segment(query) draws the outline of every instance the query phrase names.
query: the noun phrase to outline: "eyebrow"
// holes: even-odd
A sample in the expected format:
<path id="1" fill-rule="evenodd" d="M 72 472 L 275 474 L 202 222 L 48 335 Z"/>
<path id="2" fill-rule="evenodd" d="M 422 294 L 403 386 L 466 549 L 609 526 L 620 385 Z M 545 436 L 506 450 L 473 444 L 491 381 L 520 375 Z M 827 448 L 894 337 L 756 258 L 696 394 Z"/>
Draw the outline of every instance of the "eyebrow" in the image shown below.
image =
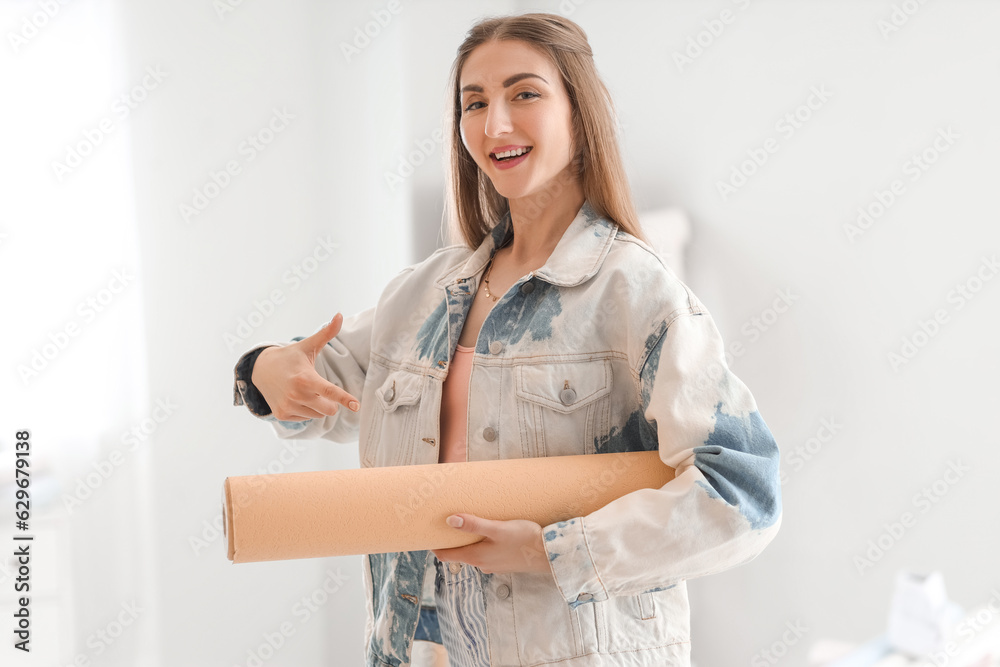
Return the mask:
<path id="1" fill-rule="evenodd" d="M 519 73 L 511 76 L 502 82 L 503 87 L 507 88 L 524 79 L 529 78 L 537 78 L 548 84 L 548 82 L 542 77 L 536 74 L 530 73 Z M 469 84 L 461 88 L 462 93 L 469 91 L 482 93 L 484 89 L 480 86 L 475 84 Z"/>

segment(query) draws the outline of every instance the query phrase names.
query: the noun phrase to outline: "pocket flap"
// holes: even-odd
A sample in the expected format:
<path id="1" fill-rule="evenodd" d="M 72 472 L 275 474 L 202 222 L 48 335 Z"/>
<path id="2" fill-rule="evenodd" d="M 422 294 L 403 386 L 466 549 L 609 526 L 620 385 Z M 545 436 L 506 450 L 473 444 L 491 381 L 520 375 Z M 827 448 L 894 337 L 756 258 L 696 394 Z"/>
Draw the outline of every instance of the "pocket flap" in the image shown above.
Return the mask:
<path id="1" fill-rule="evenodd" d="M 517 383 L 516 392 L 519 397 L 545 406 L 558 412 L 567 413 L 574 411 L 608 394 L 611 389 L 611 365 L 608 359 L 590 361 L 527 365 L 517 367 Z"/>
<path id="2" fill-rule="evenodd" d="M 413 405 L 419 401 L 424 378 L 416 374 L 404 371 L 396 371 L 389 374 L 381 386 L 374 392 L 385 412 L 393 412 L 397 407 Z"/>

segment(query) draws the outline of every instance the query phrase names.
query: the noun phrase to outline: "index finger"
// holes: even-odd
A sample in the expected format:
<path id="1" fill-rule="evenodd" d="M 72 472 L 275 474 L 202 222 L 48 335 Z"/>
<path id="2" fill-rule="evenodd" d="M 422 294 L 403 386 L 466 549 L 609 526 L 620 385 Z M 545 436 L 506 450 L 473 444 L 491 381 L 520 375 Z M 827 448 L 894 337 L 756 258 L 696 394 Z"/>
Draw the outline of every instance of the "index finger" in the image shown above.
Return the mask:
<path id="1" fill-rule="evenodd" d="M 340 387 L 326 380 L 322 380 L 322 384 L 317 389 L 313 397 L 303 402 L 304 405 L 323 414 L 334 415 L 341 405 L 354 412 L 358 412 L 360 408 L 360 401 L 355 397 Z"/>

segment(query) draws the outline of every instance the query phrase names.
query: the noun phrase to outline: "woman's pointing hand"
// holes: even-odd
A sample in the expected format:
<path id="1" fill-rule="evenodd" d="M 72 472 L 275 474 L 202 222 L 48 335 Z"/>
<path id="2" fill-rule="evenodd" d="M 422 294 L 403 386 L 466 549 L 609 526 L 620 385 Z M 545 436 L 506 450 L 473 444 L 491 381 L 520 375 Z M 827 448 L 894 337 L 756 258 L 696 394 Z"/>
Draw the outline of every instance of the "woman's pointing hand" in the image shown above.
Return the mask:
<path id="1" fill-rule="evenodd" d="M 316 370 L 315 361 L 321 349 L 339 333 L 343 320 L 342 314 L 337 313 L 329 323 L 312 335 L 289 345 L 267 347 L 259 355 L 254 363 L 251 379 L 270 407 L 275 418 L 284 421 L 301 421 L 335 414 L 342 405 L 356 412 L 361 408 L 357 398 L 323 378 Z"/>

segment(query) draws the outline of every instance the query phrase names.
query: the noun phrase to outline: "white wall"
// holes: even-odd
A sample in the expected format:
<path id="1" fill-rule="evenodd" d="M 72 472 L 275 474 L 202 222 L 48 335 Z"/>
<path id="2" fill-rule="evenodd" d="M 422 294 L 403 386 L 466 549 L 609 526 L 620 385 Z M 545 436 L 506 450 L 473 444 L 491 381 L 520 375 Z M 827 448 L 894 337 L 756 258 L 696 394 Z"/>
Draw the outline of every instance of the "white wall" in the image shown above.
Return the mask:
<path id="1" fill-rule="evenodd" d="M 691 584 L 694 657 L 701 667 L 751 664 L 796 620 L 810 629 L 777 664 L 804 664 L 807 646 L 827 637 L 860 643 L 882 632 L 896 570 L 942 571 L 953 599 L 971 607 L 1000 582 L 996 559 L 1000 513 L 991 493 L 999 480 L 996 431 L 1000 280 L 988 282 L 961 310 L 947 295 L 1000 248 L 996 195 L 1000 6 L 984 0 L 924 4 L 900 29 L 884 38 L 877 25 L 893 13 L 893 2 L 613 2 L 598 0 L 463 3 L 402 0 L 400 13 L 350 62 L 341 48 L 386 2 L 324 3 L 253 0 L 220 14 L 212 3 L 117 2 L 126 82 L 159 65 L 169 75 L 129 122 L 142 292 L 149 400 L 168 396 L 180 406 L 153 436 L 145 465 L 130 469 L 128 498 L 146 498 L 140 522 L 152 529 L 144 547 L 111 519 L 113 505 L 95 501 L 90 519 L 105 532 L 90 544 L 78 530 L 74 586 L 100 598 L 117 574 L 103 554 L 115 547 L 147 563 L 145 641 L 114 646 L 102 664 L 247 664 L 247 653 L 288 620 L 297 632 L 266 665 L 360 664 L 364 604 L 359 557 L 233 566 L 225 558 L 221 536 L 196 553 L 191 543 L 219 513 L 222 479 L 267 467 L 283 449 L 267 427 L 231 405 L 232 365 L 252 343 L 309 334 L 336 312 L 353 313 L 372 304 L 390 276 L 440 245 L 442 144 L 396 188 L 385 178 L 440 129 L 448 67 L 465 32 L 478 15 L 534 10 L 566 12 L 584 27 L 619 110 L 629 173 L 641 209 L 682 206 L 693 222 L 687 281 L 711 310 L 727 342 L 743 344 L 731 365 L 752 391 L 783 452 L 785 523 L 776 541 L 755 562 Z M 311 442 L 285 471 L 358 467 L 356 446 Z M 887 212 L 852 242 L 843 228 L 897 178 L 906 188 Z M 911 361 L 894 370 L 887 357 L 941 308 L 949 319 Z M 716 185 L 771 136 L 779 148 L 725 201 Z M 188 223 L 178 209 L 233 159 L 242 170 Z M 881 559 L 860 571 L 855 559 L 907 510 L 916 521 Z M 959 138 L 914 182 L 903 165 L 949 126 Z M 338 592 L 306 623 L 291 610 L 337 569 L 346 577 Z M 673 56 L 726 9 L 733 19 L 690 64 L 679 69 Z M 299 287 L 283 277 L 327 235 L 340 247 Z M 944 475 L 953 459 L 971 468 L 927 512 L 913 497 Z M 239 145 L 266 127 L 276 108 L 295 116 L 251 162 Z M 241 345 L 225 339 L 275 289 L 285 298 Z M 831 94 L 790 137 L 774 124 L 806 102 L 815 86 Z M 792 454 L 821 431 L 825 419 L 839 427 L 808 462 Z M 78 645 L 94 625 L 82 615 L 112 611 L 78 601 Z M 795 297 L 774 321 L 768 311 L 780 290 Z M 770 323 L 753 334 L 755 316 Z"/>

